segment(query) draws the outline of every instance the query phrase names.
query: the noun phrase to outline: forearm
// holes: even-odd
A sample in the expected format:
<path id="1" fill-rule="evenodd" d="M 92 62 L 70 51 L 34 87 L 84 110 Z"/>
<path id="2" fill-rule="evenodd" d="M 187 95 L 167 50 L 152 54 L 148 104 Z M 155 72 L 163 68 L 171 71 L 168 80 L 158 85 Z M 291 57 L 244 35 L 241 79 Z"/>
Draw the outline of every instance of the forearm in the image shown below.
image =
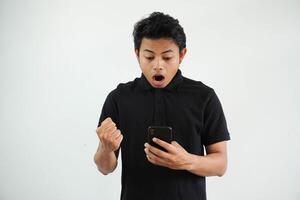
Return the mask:
<path id="1" fill-rule="evenodd" d="M 227 160 L 226 156 L 221 153 L 212 153 L 205 156 L 201 156 L 192 154 L 189 154 L 190 158 L 189 159 L 190 161 L 187 166 L 187 170 L 194 174 L 201 176 L 220 176 L 224 175 L 225 172 L 227 167 Z"/>
<path id="2" fill-rule="evenodd" d="M 103 174 L 106 175 L 114 171 L 114 170 L 117 166 L 117 160 L 116 156 L 114 152 L 107 152 L 101 148 L 101 144 L 99 141 L 99 144 L 98 149 L 94 156 L 94 161 L 97 166 L 98 170 Z"/>

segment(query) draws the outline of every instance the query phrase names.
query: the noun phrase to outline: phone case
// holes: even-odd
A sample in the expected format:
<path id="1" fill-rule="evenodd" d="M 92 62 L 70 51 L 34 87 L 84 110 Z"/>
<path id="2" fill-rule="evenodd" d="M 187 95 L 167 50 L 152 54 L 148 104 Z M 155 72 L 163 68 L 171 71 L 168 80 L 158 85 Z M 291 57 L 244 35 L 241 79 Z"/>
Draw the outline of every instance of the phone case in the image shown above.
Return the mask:
<path id="1" fill-rule="evenodd" d="M 148 142 L 150 145 L 160 149 L 164 151 L 167 151 L 164 148 L 155 143 L 154 143 L 152 139 L 155 137 L 169 143 L 171 143 L 173 139 L 172 128 L 167 126 L 150 126 L 148 129 Z"/>

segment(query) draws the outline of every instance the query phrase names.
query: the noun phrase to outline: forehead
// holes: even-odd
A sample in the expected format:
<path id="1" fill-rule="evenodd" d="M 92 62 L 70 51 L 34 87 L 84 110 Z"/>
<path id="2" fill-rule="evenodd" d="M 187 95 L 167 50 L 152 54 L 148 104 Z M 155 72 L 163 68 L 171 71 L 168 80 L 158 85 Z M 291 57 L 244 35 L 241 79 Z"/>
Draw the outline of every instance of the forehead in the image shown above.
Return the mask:
<path id="1" fill-rule="evenodd" d="M 143 38 L 141 43 L 140 50 L 143 51 L 146 49 L 150 50 L 156 53 L 160 53 L 169 50 L 173 50 L 173 52 L 178 52 L 179 50 L 179 49 L 175 42 L 171 39 L 153 39 Z"/>

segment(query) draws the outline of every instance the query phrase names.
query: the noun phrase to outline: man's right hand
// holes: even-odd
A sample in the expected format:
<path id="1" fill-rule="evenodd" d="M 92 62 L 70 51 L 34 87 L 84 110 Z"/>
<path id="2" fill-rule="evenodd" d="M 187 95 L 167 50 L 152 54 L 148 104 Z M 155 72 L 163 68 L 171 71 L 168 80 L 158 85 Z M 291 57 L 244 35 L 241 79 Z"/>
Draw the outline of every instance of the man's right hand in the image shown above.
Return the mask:
<path id="1" fill-rule="evenodd" d="M 108 118 L 106 118 L 96 130 L 96 132 L 101 142 L 101 147 L 104 152 L 108 152 L 109 153 L 115 151 L 119 148 L 123 138 L 123 135 L 122 135 L 120 130 L 118 129 L 117 129 L 116 125 L 109 116 Z"/>

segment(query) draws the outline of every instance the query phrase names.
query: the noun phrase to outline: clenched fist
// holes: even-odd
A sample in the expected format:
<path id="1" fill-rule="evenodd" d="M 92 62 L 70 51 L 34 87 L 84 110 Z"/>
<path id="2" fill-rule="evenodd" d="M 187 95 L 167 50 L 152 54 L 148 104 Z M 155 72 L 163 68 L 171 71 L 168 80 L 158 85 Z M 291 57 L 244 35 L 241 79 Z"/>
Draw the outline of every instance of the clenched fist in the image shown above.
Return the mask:
<path id="1" fill-rule="evenodd" d="M 96 129 L 97 134 L 101 142 L 101 146 L 103 151 L 108 152 L 112 152 L 117 150 L 120 146 L 122 139 L 123 139 L 123 135 L 122 135 L 120 130 L 118 129 L 117 129 L 116 125 L 112 120 L 112 119 L 108 117 L 101 123 L 101 126 Z"/>

